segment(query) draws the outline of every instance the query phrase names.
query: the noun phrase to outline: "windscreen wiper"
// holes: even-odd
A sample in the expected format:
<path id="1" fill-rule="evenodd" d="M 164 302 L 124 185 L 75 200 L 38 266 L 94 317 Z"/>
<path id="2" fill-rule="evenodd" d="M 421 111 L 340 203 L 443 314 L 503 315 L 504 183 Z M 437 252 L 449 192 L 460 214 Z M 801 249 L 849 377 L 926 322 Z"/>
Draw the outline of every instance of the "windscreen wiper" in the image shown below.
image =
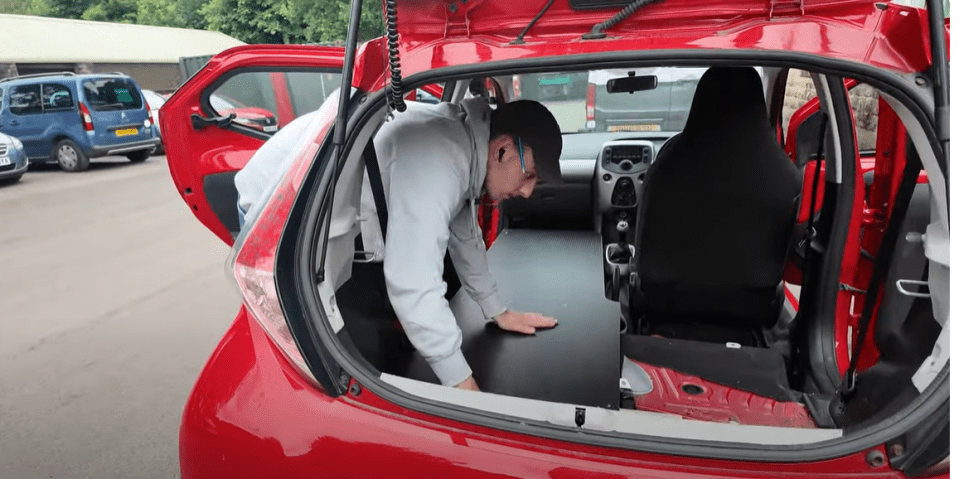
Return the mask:
<path id="1" fill-rule="evenodd" d="M 604 31 L 614 26 L 633 14 L 639 9 L 650 4 L 663 0 L 636 0 L 624 8 L 624 9 L 608 20 L 594 25 L 591 32 L 584 34 L 581 38 L 585 40 L 606 38 Z"/>

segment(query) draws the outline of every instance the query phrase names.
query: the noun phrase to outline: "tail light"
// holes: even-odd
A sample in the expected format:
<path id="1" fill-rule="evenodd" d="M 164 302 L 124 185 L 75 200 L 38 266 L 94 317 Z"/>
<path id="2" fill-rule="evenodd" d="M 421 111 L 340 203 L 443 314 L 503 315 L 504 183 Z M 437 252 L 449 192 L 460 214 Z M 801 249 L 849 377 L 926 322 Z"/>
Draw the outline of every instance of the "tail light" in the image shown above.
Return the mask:
<path id="1" fill-rule="evenodd" d="M 94 131 L 94 126 L 92 122 L 92 118 L 89 111 L 87 107 L 83 102 L 79 102 L 79 111 L 80 117 L 84 127 L 85 131 Z"/>
<path id="2" fill-rule="evenodd" d="M 147 115 L 147 119 L 145 125 L 147 127 L 151 126 L 152 122 L 152 111 L 148 103 L 144 101 L 144 104 Z"/>
<path id="3" fill-rule="evenodd" d="M 286 358 L 304 378 L 316 386 L 321 387 L 311 372 L 295 342 L 285 319 L 277 293 L 274 270 L 280 234 L 288 219 L 293 201 L 312 160 L 332 124 L 337 105 L 334 100 L 331 108 L 325 104 L 314 121 L 323 121 L 322 125 L 306 146 L 302 147 L 289 170 L 262 210 L 238 239 L 227 265 L 235 278 L 248 313 L 255 319 Z"/>
<path id="4" fill-rule="evenodd" d="M 586 96 L 586 121 L 595 121 L 595 116 L 596 86 L 592 83 L 588 83 L 587 87 Z"/>

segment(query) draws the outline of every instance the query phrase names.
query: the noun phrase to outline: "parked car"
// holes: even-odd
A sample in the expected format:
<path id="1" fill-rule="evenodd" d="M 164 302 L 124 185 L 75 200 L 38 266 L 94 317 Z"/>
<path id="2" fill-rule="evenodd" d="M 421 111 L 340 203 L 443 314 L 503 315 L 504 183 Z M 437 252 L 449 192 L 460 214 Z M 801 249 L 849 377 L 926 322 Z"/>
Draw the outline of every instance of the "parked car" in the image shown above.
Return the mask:
<path id="1" fill-rule="evenodd" d="M 538 101 L 563 101 L 569 99 L 579 99 L 584 96 L 587 83 L 587 74 L 583 72 L 562 72 L 557 73 L 514 75 L 512 85 L 512 98 L 521 97 Z"/>
<path id="2" fill-rule="evenodd" d="M 133 162 L 143 162 L 160 142 L 153 129 L 150 108 L 143 100 L 140 88 L 131 77 L 121 74 L 78 74 L 64 73 L 29 75 L 0 79 L 0 96 L 2 100 L 0 111 L 0 131 L 17 137 L 22 141 L 30 161 L 34 163 L 56 162 L 65 171 L 85 171 L 91 159 L 110 155 L 123 155 Z"/>
<path id="3" fill-rule="evenodd" d="M 151 90 L 142 90 L 143 96 L 147 103 L 150 109 L 153 126 L 156 135 L 161 141 L 157 146 L 153 153 L 159 155 L 163 155 L 164 151 L 159 123 L 159 110 L 166 101 L 166 98 L 160 94 Z"/>
<path id="4" fill-rule="evenodd" d="M 29 163 L 22 142 L 16 138 L 2 133 L 0 133 L 0 182 L 11 183 L 19 181 L 28 169 Z"/>
<path id="5" fill-rule="evenodd" d="M 948 73 L 941 4 L 929 1 L 930 11 L 886 2 L 806 0 L 802 5 L 756 0 L 634 3 L 622 14 L 606 0 L 579 0 L 549 5 L 493 0 L 457 5 L 431 0 L 398 0 L 390 34 L 351 50 L 310 46 L 248 45 L 221 52 L 174 94 L 160 112 L 173 182 L 193 215 L 233 249 L 227 262 L 244 300 L 236 317 L 200 374 L 185 406 L 180 432 L 180 466 L 183 479 L 277 477 L 621 478 L 626 477 L 731 478 L 870 478 L 949 477 L 949 238 Z M 489 249 L 489 267 L 510 307 L 558 317 L 560 326 L 528 337 L 506 333 L 492 325 L 446 271 L 464 354 L 483 393 L 442 387 L 396 325 L 376 248 L 387 211 L 369 212 L 366 153 L 379 126 L 400 113 L 386 103 L 389 84 L 402 85 L 402 93 L 438 82 L 444 102 L 461 103 L 478 77 L 627 70 L 656 67 L 669 79 L 691 67 L 707 70 L 691 95 L 669 95 L 673 111 L 689 111 L 683 126 L 584 132 L 586 101 L 549 103 L 563 130 L 562 185 L 539 185 L 529 199 L 482 206 L 478 214 Z M 233 177 L 266 138 L 257 131 L 236 128 L 209 108 L 208 95 L 227 78 L 251 71 L 342 71 L 345 59 L 355 68 L 340 80 L 353 90 L 347 101 L 330 95 L 297 145 L 293 166 L 247 214 L 244 229 L 237 229 Z M 859 150 L 848 89 L 858 81 L 878 89 L 876 150 Z M 818 94 L 784 122 L 789 77 L 808 78 Z M 479 89 L 491 104 L 504 99 Z M 384 65 L 390 55 L 403 67 Z"/>
<path id="6" fill-rule="evenodd" d="M 706 70 L 705 68 L 654 68 L 647 68 L 607 70 L 594 70 L 589 72 L 586 99 L 586 129 L 600 131 L 668 131 L 677 132 L 682 130 L 688 116 L 690 106 L 699 79 Z M 657 78 L 657 86 L 653 89 L 625 94 L 609 92 L 606 84 L 611 78 L 648 75 Z"/>

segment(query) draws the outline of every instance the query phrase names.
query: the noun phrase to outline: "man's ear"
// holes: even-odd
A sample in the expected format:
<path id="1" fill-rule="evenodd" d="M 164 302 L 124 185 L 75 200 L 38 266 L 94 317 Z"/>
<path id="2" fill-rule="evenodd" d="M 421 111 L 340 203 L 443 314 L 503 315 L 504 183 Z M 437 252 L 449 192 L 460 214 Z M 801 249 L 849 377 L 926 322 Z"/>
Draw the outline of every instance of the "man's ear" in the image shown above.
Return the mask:
<path id="1" fill-rule="evenodd" d="M 503 162 L 505 154 L 509 145 L 510 141 L 511 141 L 507 135 L 500 134 L 496 137 L 490 141 L 490 151 L 495 152 L 495 157 L 499 162 Z"/>

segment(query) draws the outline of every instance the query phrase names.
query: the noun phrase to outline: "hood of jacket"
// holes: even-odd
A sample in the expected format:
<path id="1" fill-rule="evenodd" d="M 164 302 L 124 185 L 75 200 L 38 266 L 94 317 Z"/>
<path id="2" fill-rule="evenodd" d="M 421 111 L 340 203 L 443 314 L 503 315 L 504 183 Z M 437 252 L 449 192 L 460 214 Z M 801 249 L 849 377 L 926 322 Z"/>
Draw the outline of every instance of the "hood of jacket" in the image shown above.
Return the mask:
<path id="1" fill-rule="evenodd" d="M 486 99 L 478 97 L 465 100 L 460 103 L 461 116 L 470 138 L 472 155 L 470 162 L 468 197 L 472 203 L 479 199 L 483 192 L 486 177 L 490 135 L 490 122 L 492 109 Z"/>

